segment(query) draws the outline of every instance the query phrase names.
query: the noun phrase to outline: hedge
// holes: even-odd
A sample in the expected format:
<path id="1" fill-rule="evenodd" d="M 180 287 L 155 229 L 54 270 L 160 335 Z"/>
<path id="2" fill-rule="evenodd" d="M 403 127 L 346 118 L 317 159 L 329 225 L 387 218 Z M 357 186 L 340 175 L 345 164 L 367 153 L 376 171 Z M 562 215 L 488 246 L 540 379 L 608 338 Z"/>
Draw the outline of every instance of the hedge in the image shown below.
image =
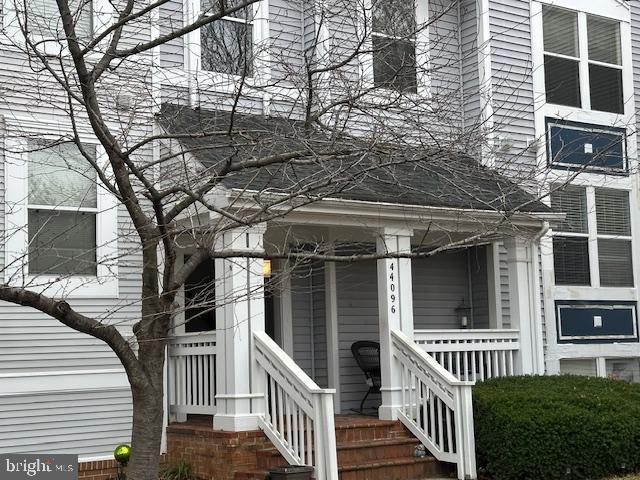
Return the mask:
<path id="1" fill-rule="evenodd" d="M 542 479 L 595 479 L 618 473 L 640 471 L 640 386 L 617 380 L 565 375 L 566 376 L 514 377 L 490 380 L 476 385 L 473 392 L 474 414 L 478 467 L 497 480 Z"/>

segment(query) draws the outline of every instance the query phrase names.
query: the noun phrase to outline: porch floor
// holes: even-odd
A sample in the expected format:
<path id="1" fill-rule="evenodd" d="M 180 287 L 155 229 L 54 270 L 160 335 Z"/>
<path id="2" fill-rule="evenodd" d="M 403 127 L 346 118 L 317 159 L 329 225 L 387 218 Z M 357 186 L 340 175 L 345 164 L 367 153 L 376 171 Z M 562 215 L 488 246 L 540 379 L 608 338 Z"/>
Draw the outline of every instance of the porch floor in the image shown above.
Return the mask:
<path id="1" fill-rule="evenodd" d="M 339 474 L 339 480 L 412 480 L 456 477 L 454 465 L 441 463 L 428 454 L 422 457 L 414 456 L 419 442 L 400 422 L 379 420 L 373 417 L 354 415 L 336 415 L 335 421 Z M 206 480 L 266 480 L 268 469 L 288 464 L 261 431 L 247 432 L 228 432 L 214 431 L 212 427 L 212 416 L 190 416 L 187 422 L 171 424 L 167 430 L 169 459 L 175 461 L 185 457 L 190 464 L 194 474 Z"/>

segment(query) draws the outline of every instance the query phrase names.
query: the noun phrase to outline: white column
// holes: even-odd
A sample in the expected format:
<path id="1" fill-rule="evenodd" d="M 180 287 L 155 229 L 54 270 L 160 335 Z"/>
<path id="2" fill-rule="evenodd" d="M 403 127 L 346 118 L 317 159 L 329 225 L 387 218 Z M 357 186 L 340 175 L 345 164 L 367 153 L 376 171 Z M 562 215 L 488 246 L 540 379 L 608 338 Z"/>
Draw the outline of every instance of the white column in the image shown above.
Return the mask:
<path id="1" fill-rule="evenodd" d="M 216 370 L 216 411 L 213 422 L 214 429 L 230 431 L 254 430 L 258 428 L 257 418 L 264 412 L 264 378 L 253 357 L 253 332 L 264 331 L 264 283 L 262 275 L 262 258 L 239 257 L 216 259 L 217 344 L 218 352 Z M 256 253 L 263 253 L 263 235 L 265 227 L 255 227 L 235 229 L 224 233 L 217 246 L 221 251 Z"/>
<path id="2" fill-rule="evenodd" d="M 379 411 L 379 417 L 383 419 L 396 420 L 397 416 L 396 412 L 401 403 L 400 393 L 401 381 L 401 371 L 399 363 L 393 357 L 390 334 L 391 330 L 400 330 L 412 340 L 414 334 L 411 259 L 405 258 L 393 258 L 394 254 L 411 252 L 410 243 L 412 232 L 408 230 L 386 229 L 381 231 L 377 243 L 377 253 L 389 255 L 388 258 L 380 259 L 377 264 L 379 320 L 381 355 L 382 404 Z"/>
<path id="3" fill-rule="evenodd" d="M 328 388 L 333 388 L 337 392 L 333 395 L 334 407 L 335 414 L 341 413 L 340 370 L 338 333 L 337 281 L 336 268 L 335 262 L 325 262 L 325 313 L 327 348 L 327 364 Z"/>
<path id="4" fill-rule="evenodd" d="M 509 273 L 509 299 L 511 326 L 520 330 L 520 350 L 518 356 L 517 372 L 523 374 L 542 374 L 540 363 L 543 354 L 537 330 L 541 328 L 540 310 L 534 304 L 539 298 L 539 281 L 533 278 L 533 274 L 538 271 L 532 266 L 532 248 L 525 240 L 518 238 L 513 238 L 504 241 L 507 252 L 507 258 Z"/>

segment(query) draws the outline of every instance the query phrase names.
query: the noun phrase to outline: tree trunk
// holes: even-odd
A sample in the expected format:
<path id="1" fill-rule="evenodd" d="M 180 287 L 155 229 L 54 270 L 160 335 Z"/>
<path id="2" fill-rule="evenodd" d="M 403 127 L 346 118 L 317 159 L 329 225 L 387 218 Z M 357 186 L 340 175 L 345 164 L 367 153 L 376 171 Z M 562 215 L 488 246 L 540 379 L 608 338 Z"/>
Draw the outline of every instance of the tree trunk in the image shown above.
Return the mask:
<path id="1" fill-rule="evenodd" d="M 131 382 L 133 402 L 132 453 L 130 462 L 127 469 L 127 480 L 158 480 L 161 443 L 164 424 L 163 420 L 164 404 L 163 372 L 164 368 L 164 341 L 151 342 L 140 349 L 139 358 L 145 369 L 152 386 L 144 386 L 145 382 Z"/>

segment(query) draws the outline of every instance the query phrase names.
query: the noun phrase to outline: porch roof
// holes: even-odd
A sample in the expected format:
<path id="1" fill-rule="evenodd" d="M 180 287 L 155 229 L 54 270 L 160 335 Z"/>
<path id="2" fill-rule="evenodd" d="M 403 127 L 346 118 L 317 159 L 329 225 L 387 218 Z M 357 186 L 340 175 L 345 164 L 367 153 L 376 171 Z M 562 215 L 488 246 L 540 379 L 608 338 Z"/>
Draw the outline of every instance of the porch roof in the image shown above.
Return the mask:
<path id="1" fill-rule="evenodd" d="M 182 149 L 213 173 L 221 168 L 231 157 L 239 162 L 270 157 L 274 160 L 296 151 L 296 160 L 275 162 L 259 169 L 251 168 L 225 175 L 220 184 L 229 189 L 239 189 L 275 194 L 303 190 L 311 196 L 369 202 L 488 211 L 534 213 L 550 213 L 550 209 L 517 185 L 464 153 L 432 148 L 418 148 L 406 144 L 399 147 L 372 140 L 343 135 L 332 137 L 315 129 L 306 129 L 303 122 L 281 118 L 238 114 L 233 115 L 232 135 L 227 135 L 232 119 L 227 111 L 197 109 L 165 103 L 158 118 L 159 125 L 170 135 L 176 135 Z"/>

